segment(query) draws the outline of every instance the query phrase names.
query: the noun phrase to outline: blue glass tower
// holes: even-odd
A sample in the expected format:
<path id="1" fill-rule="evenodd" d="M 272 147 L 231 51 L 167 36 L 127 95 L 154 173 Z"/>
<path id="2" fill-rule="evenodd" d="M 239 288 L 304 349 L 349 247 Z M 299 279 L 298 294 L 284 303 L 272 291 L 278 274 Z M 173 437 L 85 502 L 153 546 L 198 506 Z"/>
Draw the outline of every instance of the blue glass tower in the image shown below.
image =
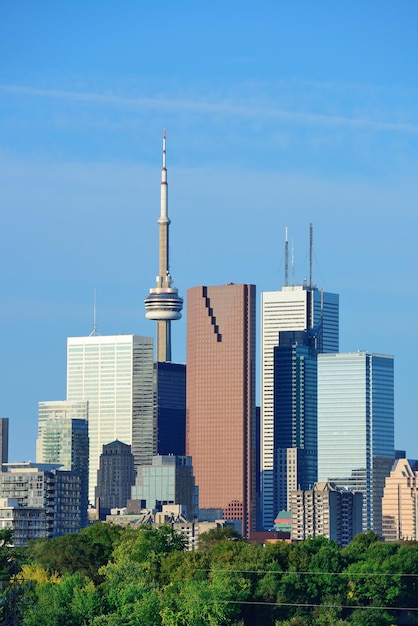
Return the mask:
<path id="1" fill-rule="evenodd" d="M 382 531 L 382 500 L 385 478 L 389 475 L 394 459 L 394 362 L 392 356 L 367 353 L 363 351 L 352 353 L 330 354 L 318 354 L 318 481 L 333 481 L 338 486 L 363 492 L 363 532 L 372 529 L 380 535 Z"/>
<path id="2" fill-rule="evenodd" d="M 279 333 L 279 345 L 274 348 L 274 501 L 276 512 L 289 509 L 289 498 L 291 490 L 311 488 L 317 479 L 317 364 L 318 342 L 322 335 L 321 323 L 316 328 L 303 331 L 284 331 Z"/>

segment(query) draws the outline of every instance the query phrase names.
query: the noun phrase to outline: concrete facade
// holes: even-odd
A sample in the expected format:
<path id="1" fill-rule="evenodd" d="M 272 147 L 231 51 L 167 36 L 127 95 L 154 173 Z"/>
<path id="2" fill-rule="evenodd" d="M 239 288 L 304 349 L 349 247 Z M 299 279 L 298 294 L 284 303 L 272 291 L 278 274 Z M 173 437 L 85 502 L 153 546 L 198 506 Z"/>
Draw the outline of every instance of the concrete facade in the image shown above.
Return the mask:
<path id="1" fill-rule="evenodd" d="M 383 539 L 387 542 L 402 540 L 418 540 L 418 472 L 412 468 L 409 462 L 406 458 L 396 460 L 389 477 L 386 478 L 382 502 L 382 533 Z"/>
<path id="2" fill-rule="evenodd" d="M 324 536 L 335 541 L 341 546 L 346 546 L 362 529 L 362 494 L 350 492 L 344 489 L 339 489 L 332 483 L 319 483 L 315 483 L 313 490 L 296 490 L 291 493 L 291 509 L 292 525 L 291 536 L 292 540 L 301 541 L 311 537 Z"/>

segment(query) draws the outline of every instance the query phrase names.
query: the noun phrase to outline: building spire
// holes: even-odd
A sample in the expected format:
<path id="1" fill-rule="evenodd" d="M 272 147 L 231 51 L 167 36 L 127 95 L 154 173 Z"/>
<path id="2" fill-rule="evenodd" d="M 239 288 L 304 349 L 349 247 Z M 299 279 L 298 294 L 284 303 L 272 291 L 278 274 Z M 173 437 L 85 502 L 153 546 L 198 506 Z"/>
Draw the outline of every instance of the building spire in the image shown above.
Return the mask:
<path id="1" fill-rule="evenodd" d="M 94 294 L 93 313 L 93 329 L 89 336 L 97 336 L 101 333 L 98 332 L 97 325 L 97 315 L 96 296 L 96 288 L 94 288 Z"/>
<path id="2" fill-rule="evenodd" d="M 157 335 L 156 360 L 160 362 L 171 361 L 171 321 L 180 319 L 183 305 L 183 299 L 179 297 L 177 289 L 172 286 L 172 280 L 169 268 L 169 230 L 170 220 L 168 216 L 168 191 L 166 157 L 166 129 L 163 133 L 161 186 L 160 193 L 160 216 L 157 222 L 159 226 L 159 273 L 156 279 L 156 288 L 150 289 L 149 295 L 145 300 L 146 318 L 157 321 Z"/>
<path id="3" fill-rule="evenodd" d="M 288 286 L 288 271 L 289 260 L 288 239 L 288 228 L 286 225 L 285 238 L 285 286 Z"/>

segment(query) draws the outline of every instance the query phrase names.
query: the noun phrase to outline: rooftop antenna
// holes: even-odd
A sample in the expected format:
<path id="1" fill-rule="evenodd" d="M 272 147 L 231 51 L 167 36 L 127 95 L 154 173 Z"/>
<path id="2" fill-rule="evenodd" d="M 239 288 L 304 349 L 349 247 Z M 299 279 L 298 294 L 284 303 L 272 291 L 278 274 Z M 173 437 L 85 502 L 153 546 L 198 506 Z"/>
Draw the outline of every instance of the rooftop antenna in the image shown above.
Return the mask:
<path id="1" fill-rule="evenodd" d="M 89 336 L 95 336 L 99 335 L 97 328 L 96 317 L 96 312 L 97 314 L 96 307 L 96 288 L 94 288 L 94 298 L 93 317 L 93 329 Z"/>
<path id="2" fill-rule="evenodd" d="M 295 282 L 294 283 L 295 268 L 294 249 L 294 240 L 292 236 L 292 242 L 291 259 L 292 277 L 292 286 L 294 286 Z"/>
<path id="3" fill-rule="evenodd" d="M 288 242 L 288 228 L 286 225 L 285 236 L 285 282 L 285 286 L 288 286 L 288 263 L 289 259 Z"/>
<path id="4" fill-rule="evenodd" d="M 309 260 L 309 287 L 312 288 L 313 286 L 312 267 L 313 267 L 312 263 L 313 255 L 313 226 L 311 222 L 310 224 L 310 229 Z"/>

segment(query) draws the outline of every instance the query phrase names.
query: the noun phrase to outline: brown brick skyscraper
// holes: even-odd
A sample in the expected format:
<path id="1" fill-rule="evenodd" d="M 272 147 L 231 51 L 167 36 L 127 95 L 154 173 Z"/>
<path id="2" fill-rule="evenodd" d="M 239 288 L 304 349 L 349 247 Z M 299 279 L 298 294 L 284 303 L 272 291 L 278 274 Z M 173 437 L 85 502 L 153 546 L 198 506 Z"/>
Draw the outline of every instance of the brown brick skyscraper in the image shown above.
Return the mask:
<path id="1" fill-rule="evenodd" d="M 256 289 L 254 285 L 242 284 L 229 284 L 215 287 L 198 286 L 187 291 L 187 399 L 186 454 L 192 456 L 196 482 L 199 487 L 199 508 L 223 508 L 225 519 L 241 519 L 243 535 L 255 529 L 256 478 L 255 473 L 256 441 L 255 383 L 256 337 Z"/>

